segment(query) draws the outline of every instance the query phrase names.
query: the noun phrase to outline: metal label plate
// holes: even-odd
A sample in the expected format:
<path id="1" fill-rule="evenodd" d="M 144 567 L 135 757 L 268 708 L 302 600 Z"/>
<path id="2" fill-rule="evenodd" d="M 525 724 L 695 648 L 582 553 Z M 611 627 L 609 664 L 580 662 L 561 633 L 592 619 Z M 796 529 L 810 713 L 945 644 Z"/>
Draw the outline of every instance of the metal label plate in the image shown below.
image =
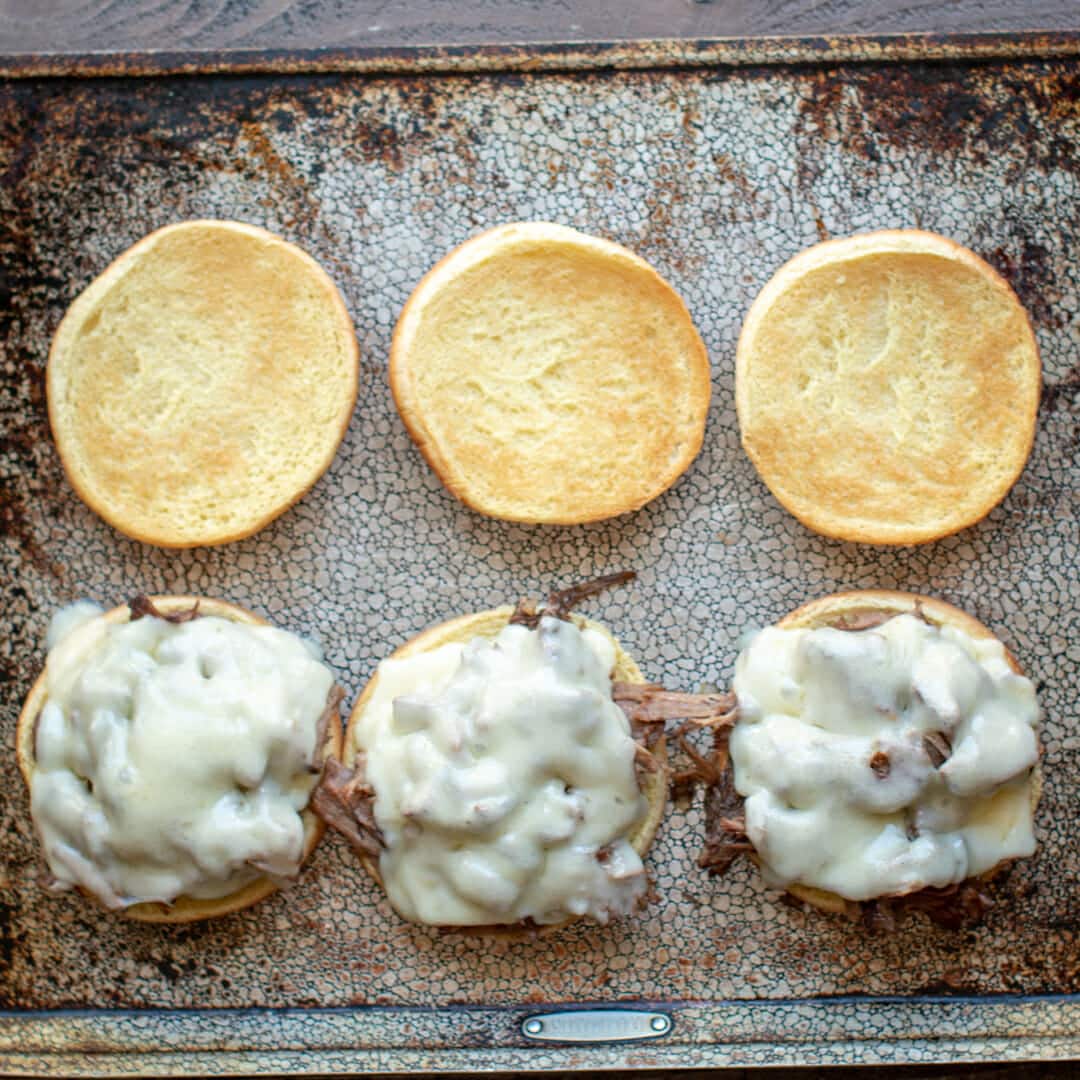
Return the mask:
<path id="1" fill-rule="evenodd" d="M 672 1030 L 672 1020 L 667 1013 L 617 1009 L 592 1009 L 555 1012 L 530 1016 L 523 1021 L 521 1029 L 524 1036 L 538 1041 L 591 1043 L 656 1039 L 666 1035 Z"/>

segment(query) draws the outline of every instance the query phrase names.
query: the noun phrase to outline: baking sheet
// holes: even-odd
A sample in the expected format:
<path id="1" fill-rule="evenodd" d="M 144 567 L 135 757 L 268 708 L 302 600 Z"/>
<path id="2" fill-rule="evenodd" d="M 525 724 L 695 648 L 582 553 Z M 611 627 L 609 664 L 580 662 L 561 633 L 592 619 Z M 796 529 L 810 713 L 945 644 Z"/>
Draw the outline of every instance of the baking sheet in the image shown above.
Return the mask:
<path id="1" fill-rule="evenodd" d="M 28 79 L 0 83 L 0 364 L 0 574 L 6 585 L 5 633 L 0 640 L 4 745 L 11 746 L 19 704 L 41 665 L 48 613 L 78 596 L 117 603 L 139 592 L 191 592 L 225 597 L 322 641 L 351 703 L 380 658 L 427 624 L 616 570 L 636 569 L 638 580 L 587 605 L 633 652 L 648 678 L 685 690 L 728 683 L 740 633 L 827 591 L 871 586 L 932 593 L 964 607 L 1002 634 L 1041 689 L 1045 780 L 1036 857 L 1010 871 L 982 928 L 954 934 L 913 918 L 887 936 L 785 905 L 746 864 L 711 882 L 693 866 L 703 833 L 700 804 L 671 808 L 649 859 L 659 898 L 641 915 L 606 928 L 579 926 L 530 944 L 460 938 L 399 922 L 339 839 L 328 836 L 295 887 L 236 917 L 176 929 L 126 924 L 72 897 L 45 896 L 13 752 L 0 762 L 0 1066 L 10 1074 L 114 1075 L 296 1071 L 672 1066 L 1064 1057 L 1080 1053 L 1080 819 L 1077 794 L 1080 633 L 1080 368 L 1078 364 L 1080 72 L 1070 59 L 692 66 L 665 70 L 365 76 L 351 73 Z M 343 289 L 363 352 L 360 402 L 330 471 L 297 507 L 251 539 L 224 548 L 163 552 L 120 537 L 82 505 L 64 481 L 45 421 L 43 371 L 50 337 L 67 303 L 119 252 L 157 226 L 192 217 L 234 217 L 277 231 L 316 255 Z M 733 355 L 741 319 L 756 292 L 786 258 L 824 236 L 911 225 L 940 231 L 983 254 L 1011 280 L 1031 314 L 1043 354 L 1045 387 L 1034 454 L 1018 485 L 982 524 L 936 544 L 889 550 L 813 536 L 777 506 L 740 450 L 733 401 Z M 437 257 L 481 227 L 531 217 L 558 221 L 623 242 L 653 262 L 684 296 L 712 356 L 713 399 L 703 453 L 673 489 L 633 516 L 575 528 L 528 527 L 479 518 L 447 495 L 406 436 L 385 381 L 393 321 L 416 281 Z M 536 1046 L 520 1033 L 522 1018 L 552 1005 L 651 1003 L 673 1014 L 671 1035 L 647 1044 Z"/>

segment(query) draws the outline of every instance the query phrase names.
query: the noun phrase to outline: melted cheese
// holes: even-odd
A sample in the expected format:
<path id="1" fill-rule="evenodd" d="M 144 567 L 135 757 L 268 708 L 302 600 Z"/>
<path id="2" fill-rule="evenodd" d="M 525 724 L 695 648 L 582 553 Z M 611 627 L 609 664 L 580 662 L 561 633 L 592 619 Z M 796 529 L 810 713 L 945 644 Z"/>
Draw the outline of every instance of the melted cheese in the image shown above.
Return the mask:
<path id="1" fill-rule="evenodd" d="M 745 797 L 746 828 L 770 883 L 781 887 L 798 882 L 857 900 L 945 886 L 988 871 L 1001 861 L 1033 853 L 1031 770 L 1037 758 L 1038 707 L 1031 681 L 1011 671 L 1002 645 L 994 639 L 975 639 L 952 627 L 937 628 L 907 613 L 864 632 L 769 628 L 760 632 L 738 658 L 734 685 L 740 715 L 729 744 L 737 791 Z M 923 738 L 943 734 L 952 751 L 937 768 Z"/>
<path id="2" fill-rule="evenodd" d="M 376 793 L 373 813 L 387 843 L 379 868 L 391 903 L 405 919 L 435 925 L 512 924 L 528 918 L 541 925 L 583 915 L 601 922 L 634 909 L 648 888 L 641 860 L 626 838 L 645 810 L 634 767 L 636 748 L 626 717 L 611 698 L 614 646 L 606 635 L 546 616 L 536 631 L 508 625 L 495 640 L 479 639 L 380 664 L 375 691 L 357 726 L 357 747 L 366 754 L 365 772 Z"/>
<path id="3" fill-rule="evenodd" d="M 57 889 L 84 887 L 114 909 L 142 901 L 171 902 L 181 895 L 204 899 L 225 896 L 263 874 L 287 877 L 297 874 L 303 850 L 304 826 L 301 814 L 315 782 L 316 732 L 334 676 L 300 639 L 282 630 L 205 616 L 179 625 L 148 616 L 122 625 L 71 618 L 63 617 L 46 665 L 47 700 L 38 719 L 35 740 L 36 767 L 31 784 L 31 812 Z"/>

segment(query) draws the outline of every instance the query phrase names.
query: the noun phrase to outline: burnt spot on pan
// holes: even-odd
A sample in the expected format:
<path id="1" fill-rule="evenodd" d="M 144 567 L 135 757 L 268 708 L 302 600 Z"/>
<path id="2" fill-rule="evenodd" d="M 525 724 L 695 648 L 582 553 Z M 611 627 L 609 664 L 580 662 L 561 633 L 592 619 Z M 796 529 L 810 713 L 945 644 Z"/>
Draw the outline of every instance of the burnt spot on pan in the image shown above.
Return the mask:
<path id="1" fill-rule="evenodd" d="M 53 452 L 46 411 L 44 380 L 44 353 L 47 346 L 37 340 L 38 311 L 47 306 L 59 284 L 54 274 L 38 265 L 35 248 L 17 189 L 1 201 L 3 221 L 0 225 L 0 421 L 0 542 L 6 542 L 38 571 L 55 578 L 63 577 L 61 564 L 48 554 L 44 523 L 48 518 L 45 508 L 64 487 L 61 470 Z M 29 154 L 16 154 L 15 172 L 21 176 L 29 166 Z"/>
<path id="2" fill-rule="evenodd" d="M 1045 384 L 1043 388 L 1042 403 L 1043 408 L 1049 413 L 1054 413 L 1063 408 L 1069 410 L 1074 408 L 1080 395 L 1080 363 L 1076 363 L 1058 382 Z"/>
<path id="3" fill-rule="evenodd" d="M 16 908 L 11 904 L 0 897 L 0 969 L 11 970 L 15 962 L 18 949 L 23 938 L 23 933 L 16 928 Z"/>
<path id="4" fill-rule="evenodd" d="M 14 542 L 33 566 L 39 571 L 58 578 L 63 576 L 63 566 L 49 558 L 44 545 L 37 535 L 26 506 L 26 496 L 18 490 L 19 486 L 15 480 L 0 480 L 0 537 Z"/>
<path id="5" fill-rule="evenodd" d="M 812 70 L 805 76 L 798 125 L 805 147 L 814 139 L 841 145 L 848 155 L 871 166 L 881 161 L 883 147 L 922 149 L 931 165 L 959 155 L 981 166 L 1005 154 L 1006 168 L 1016 174 L 1033 162 L 1042 168 L 1080 169 L 1071 143 L 1058 126 L 1080 116 L 1080 76 L 1072 65 L 1035 61 L 1003 65 L 1008 72 L 952 62 L 831 67 Z M 1055 123 L 1045 123 L 1048 112 Z"/>
<path id="6" fill-rule="evenodd" d="M 1043 244 L 1022 237 L 1015 247 L 998 246 L 983 256 L 1011 285 L 1036 327 L 1057 330 L 1064 325 L 1063 318 L 1055 308 L 1054 301 L 1059 298 L 1058 272 L 1053 253 Z"/>
<path id="7" fill-rule="evenodd" d="M 1041 410 L 1047 417 L 1056 417 L 1059 423 L 1064 423 L 1068 428 L 1063 437 L 1063 448 L 1066 454 L 1076 456 L 1080 451 L 1080 363 L 1076 363 L 1059 381 L 1044 384 L 1042 393 Z"/>

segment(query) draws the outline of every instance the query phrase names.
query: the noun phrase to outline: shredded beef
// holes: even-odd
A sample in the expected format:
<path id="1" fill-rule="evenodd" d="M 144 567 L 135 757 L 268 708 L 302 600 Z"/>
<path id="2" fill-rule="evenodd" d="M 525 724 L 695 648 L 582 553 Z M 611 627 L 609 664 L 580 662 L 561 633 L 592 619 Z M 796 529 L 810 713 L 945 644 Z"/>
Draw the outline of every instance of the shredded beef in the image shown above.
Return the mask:
<path id="1" fill-rule="evenodd" d="M 718 732 L 713 757 L 707 759 L 699 757 L 701 776 L 705 784 L 705 845 L 698 859 L 698 866 L 713 875 L 721 875 L 740 854 L 752 852 L 753 848 L 746 834 L 743 801 L 734 788 L 733 770 L 728 766 L 726 730 Z"/>
<path id="2" fill-rule="evenodd" d="M 906 612 L 884 611 L 873 609 L 861 609 L 838 615 L 828 624 L 835 629 L 848 632 L 856 632 L 875 628 Z M 921 604 L 917 602 L 909 613 L 927 624 L 932 625 L 922 608 Z"/>
<path id="3" fill-rule="evenodd" d="M 329 729 L 331 723 L 339 723 L 339 709 L 344 696 L 344 690 L 335 684 L 331 688 L 327 695 L 326 704 L 317 722 L 315 748 L 310 771 L 316 773 L 322 771 L 325 759 L 325 746 Z"/>
<path id="4" fill-rule="evenodd" d="M 993 905 L 983 883 L 977 879 L 968 880 L 942 888 L 929 887 L 900 897 L 875 899 L 855 905 L 858 916 L 869 929 L 890 931 L 896 928 L 896 916 L 906 911 L 922 911 L 935 923 L 948 929 L 957 930 L 978 924 Z"/>
<path id="5" fill-rule="evenodd" d="M 728 711 L 707 720 L 692 720 L 675 731 L 673 735 L 676 744 L 690 764 L 673 775 L 671 792 L 673 798 L 690 798 L 698 786 L 703 786 L 707 794 L 713 788 L 722 783 L 728 767 L 728 739 L 738 714 L 732 697 L 732 706 Z M 713 734 L 713 750 L 707 755 L 700 752 L 687 739 L 688 730 L 701 727 L 711 727 Z"/>
<path id="6" fill-rule="evenodd" d="M 643 790 L 648 777 L 664 771 L 664 767 L 660 763 L 646 747 L 639 742 L 636 747 L 635 756 L 635 773 L 639 789 Z"/>
<path id="7" fill-rule="evenodd" d="M 548 598 L 544 606 L 538 609 L 533 601 L 525 599 L 519 600 L 516 608 L 509 621 L 516 625 L 524 625 L 531 629 L 538 627 L 541 616 L 548 615 L 565 620 L 569 620 L 572 609 L 585 599 L 601 592 L 608 588 L 627 583 L 636 577 L 635 571 L 623 571 L 598 578 L 594 580 L 552 593 Z"/>
<path id="8" fill-rule="evenodd" d="M 614 700 L 628 717 L 634 738 L 651 749 L 664 733 L 665 722 L 674 719 L 695 720 L 702 726 L 712 726 L 726 722 L 733 714 L 736 699 L 730 694 L 693 694 L 668 691 L 657 685 L 616 682 L 612 686 Z"/>
<path id="9" fill-rule="evenodd" d="M 373 807 L 375 792 L 366 780 L 363 755 L 358 755 L 352 770 L 332 757 L 326 760 L 322 778 L 312 794 L 311 806 L 327 825 L 342 833 L 354 848 L 362 854 L 377 859 L 385 845 L 385 841 L 375 821 Z"/>
<path id="10" fill-rule="evenodd" d="M 951 755 L 952 748 L 950 742 L 945 733 L 935 731 L 924 734 L 922 741 L 924 749 L 934 767 L 939 768 Z"/>
<path id="11" fill-rule="evenodd" d="M 139 595 L 128 602 L 131 622 L 146 616 L 156 617 L 175 624 L 181 624 L 200 617 L 199 603 L 197 599 L 191 608 L 167 614 L 162 613 L 147 596 Z"/>
<path id="12" fill-rule="evenodd" d="M 440 925 L 433 927 L 439 934 L 444 936 L 452 934 L 502 938 L 523 936 L 529 939 L 536 939 L 551 931 L 561 928 L 562 923 L 548 924 L 538 924 L 530 916 L 514 923 L 470 925 Z"/>
<path id="13" fill-rule="evenodd" d="M 828 625 L 835 629 L 850 632 L 857 632 L 878 627 L 894 617 L 894 613 L 874 610 L 863 610 L 849 613 L 839 617 Z"/>

